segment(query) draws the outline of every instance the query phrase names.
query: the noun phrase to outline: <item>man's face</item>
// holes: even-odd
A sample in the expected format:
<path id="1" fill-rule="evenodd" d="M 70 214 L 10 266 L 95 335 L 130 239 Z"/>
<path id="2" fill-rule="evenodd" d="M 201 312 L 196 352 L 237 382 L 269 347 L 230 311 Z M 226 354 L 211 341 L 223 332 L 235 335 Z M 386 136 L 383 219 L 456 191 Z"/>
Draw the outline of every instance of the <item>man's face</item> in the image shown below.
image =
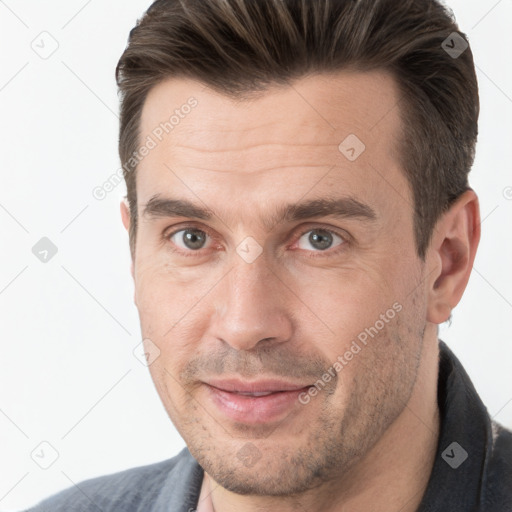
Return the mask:
<path id="1" fill-rule="evenodd" d="M 404 409 L 415 383 L 426 322 L 426 298 L 421 283 L 425 270 L 416 254 L 413 233 L 413 199 L 397 157 L 401 125 L 396 84 L 388 74 L 344 72 L 329 76 L 316 74 L 289 87 L 272 89 L 257 99 L 235 102 L 192 80 L 168 80 L 151 89 L 142 114 L 140 142 L 157 141 L 139 165 L 137 179 L 139 221 L 134 272 L 135 299 L 149 352 L 161 351 L 149 369 L 165 408 L 196 459 L 218 484 L 240 494 L 284 495 L 304 490 L 340 475 L 366 454 Z M 185 210 L 182 203 L 155 204 L 155 199 L 188 202 L 196 208 Z M 160 126 L 174 114 L 172 128 Z"/>

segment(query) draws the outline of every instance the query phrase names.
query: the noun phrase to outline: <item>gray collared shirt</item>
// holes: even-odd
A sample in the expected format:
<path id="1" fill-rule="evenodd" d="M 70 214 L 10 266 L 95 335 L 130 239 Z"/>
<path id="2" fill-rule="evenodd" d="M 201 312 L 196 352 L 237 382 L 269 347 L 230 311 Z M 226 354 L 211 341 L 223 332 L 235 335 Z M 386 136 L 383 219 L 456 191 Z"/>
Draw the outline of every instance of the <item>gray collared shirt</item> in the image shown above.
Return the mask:
<path id="1" fill-rule="evenodd" d="M 438 446 L 434 464 L 427 488 L 417 512 L 512 512 L 512 433 L 492 421 L 462 365 L 444 342 L 440 341 L 440 350 L 438 392 L 441 426 Z M 177 456 L 162 462 L 88 480 L 48 498 L 29 512 L 191 512 L 196 510 L 203 478 L 203 470 L 185 447 Z"/>

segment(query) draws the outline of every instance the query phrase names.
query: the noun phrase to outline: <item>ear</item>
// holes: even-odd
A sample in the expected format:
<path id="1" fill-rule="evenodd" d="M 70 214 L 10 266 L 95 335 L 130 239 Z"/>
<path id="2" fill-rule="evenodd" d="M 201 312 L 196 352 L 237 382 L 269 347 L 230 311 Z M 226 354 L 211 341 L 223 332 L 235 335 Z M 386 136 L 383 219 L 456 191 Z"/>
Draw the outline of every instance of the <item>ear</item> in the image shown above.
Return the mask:
<path id="1" fill-rule="evenodd" d="M 427 267 L 431 272 L 428 284 L 427 321 L 437 324 L 441 324 L 450 318 L 451 311 L 459 302 L 468 283 L 480 238 L 480 215 L 478 198 L 475 192 L 470 189 L 463 193 L 449 209 L 442 216 L 436 224 L 429 249 L 427 255 L 428 263 Z"/>
<path id="2" fill-rule="evenodd" d="M 129 205 L 126 198 L 123 198 L 120 204 L 120 207 L 122 222 L 127 232 L 129 232 L 130 224 L 130 212 Z M 130 271 L 133 279 L 134 279 L 134 267 L 133 260 L 132 258 Z"/>

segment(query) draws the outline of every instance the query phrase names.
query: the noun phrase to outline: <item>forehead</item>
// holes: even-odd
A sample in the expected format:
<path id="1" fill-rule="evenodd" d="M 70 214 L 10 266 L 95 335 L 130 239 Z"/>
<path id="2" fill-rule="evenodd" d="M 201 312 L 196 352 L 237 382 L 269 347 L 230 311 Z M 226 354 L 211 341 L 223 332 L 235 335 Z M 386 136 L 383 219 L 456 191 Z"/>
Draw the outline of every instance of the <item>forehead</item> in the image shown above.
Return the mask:
<path id="1" fill-rule="evenodd" d="M 320 74 L 303 78 L 288 86 L 272 87 L 259 96 L 242 100 L 232 99 L 198 82 L 187 79 L 169 79 L 155 86 L 149 93 L 143 109 L 140 127 L 140 143 L 151 147 L 138 166 L 137 186 L 140 205 L 155 195 L 179 191 L 183 195 L 192 192 L 200 196 L 215 187 L 230 195 L 233 205 L 250 203 L 252 197 L 261 199 L 260 192 L 265 190 L 276 201 L 286 194 L 296 189 L 296 194 L 310 192 L 311 197 L 321 197 L 337 189 L 360 197 L 381 196 L 386 182 L 397 194 L 409 196 L 408 186 L 399 166 L 398 151 L 401 129 L 398 89 L 393 78 L 385 72 L 362 72 L 345 71 L 332 74 Z"/>

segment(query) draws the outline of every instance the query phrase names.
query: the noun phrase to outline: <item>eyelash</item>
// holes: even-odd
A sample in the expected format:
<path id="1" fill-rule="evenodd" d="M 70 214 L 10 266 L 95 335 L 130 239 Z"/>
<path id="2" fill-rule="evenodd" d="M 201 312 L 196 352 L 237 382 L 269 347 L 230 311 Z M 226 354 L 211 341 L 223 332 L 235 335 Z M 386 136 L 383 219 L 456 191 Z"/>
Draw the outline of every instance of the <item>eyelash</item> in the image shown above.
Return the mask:
<path id="1" fill-rule="evenodd" d="M 311 251 L 301 250 L 309 254 L 305 257 L 312 258 L 333 256 L 347 249 L 345 248 L 350 242 L 350 238 L 346 233 L 321 226 L 314 226 L 300 232 L 294 243 L 298 242 L 303 235 L 311 231 L 324 231 L 338 236 L 344 241 L 332 250 L 329 249 L 325 251 Z M 192 230 L 196 230 L 204 233 L 213 240 L 214 238 L 212 234 L 206 229 L 191 225 L 182 225 L 179 229 L 175 229 L 169 232 L 164 232 L 163 237 L 164 242 L 170 242 L 170 238 L 181 231 Z M 171 251 L 185 257 L 193 257 L 200 253 L 202 249 L 195 251 L 192 250 L 186 251 L 170 247 Z M 297 251 L 302 249 L 293 249 Z M 326 254 L 329 256 L 324 256 Z"/>

